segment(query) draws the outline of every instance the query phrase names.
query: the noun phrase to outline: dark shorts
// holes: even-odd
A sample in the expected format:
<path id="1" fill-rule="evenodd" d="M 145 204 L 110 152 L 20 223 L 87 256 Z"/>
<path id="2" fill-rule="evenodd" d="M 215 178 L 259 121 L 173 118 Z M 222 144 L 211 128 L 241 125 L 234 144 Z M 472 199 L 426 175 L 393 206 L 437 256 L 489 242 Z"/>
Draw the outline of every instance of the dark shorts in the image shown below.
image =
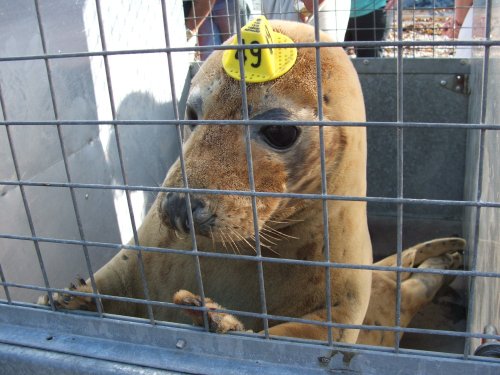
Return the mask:
<path id="1" fill-rule="evenodd" d="M 381 41 L 384 37 L 386 26 L 386 13 L 383 7 L 368 14 L 357 17 L 351 17 L 349 20 L 348 27 L 346 32 L 345 41 Z M 355 48 L 357 57 L 380 57 L 382 53 L 382 49 L 379 45 L 375 47 L 369 47 Z"/>

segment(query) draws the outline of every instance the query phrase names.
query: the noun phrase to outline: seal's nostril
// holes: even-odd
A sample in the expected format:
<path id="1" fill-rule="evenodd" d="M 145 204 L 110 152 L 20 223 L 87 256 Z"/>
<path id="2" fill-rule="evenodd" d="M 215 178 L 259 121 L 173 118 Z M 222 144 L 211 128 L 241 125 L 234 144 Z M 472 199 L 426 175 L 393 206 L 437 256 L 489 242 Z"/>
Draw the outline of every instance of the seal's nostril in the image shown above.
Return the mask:
<path id="1" fill-rule="evenodd" d="M 169 196 L 166 196 L 162 199 L 161 204 L 161 211 L 164 216 L 167 212 L 168 198 L 168 197 Z"/>
<path id="2" fill-rule="evenodd" d="M 187 207 L 188 207 L 186 195 L 177 193 L 167 193 L 162 203 L 163 222 L 172 228 L 185 233 L 190 233 L 192 229 L 189 218 Z M 214 215 L 208 210 L 204 201 L 195 197 L 191 197 L 190 201 L 191 205 L 192 218 L 194 227 L 197 233 L 205 234 L 213 224 L 215 220 Z"/>
<path id="3" fill-rule="evenodd" d="M 194 212 L 200 210 L 201 210 L 205 207 L 205 203 L 202 201 L 198 199 L 193 199 L 191 200 L 192 212 Z"/>
<path id="4" fill-rule="evenodd" d="M 185 232 L 188 228 L 185 227 L 185 219 L 187 215 L 186 210 L 186 204 L 185 197 L 181 194 L 169 192 L 166 195 L 162 205 L 163 214 L 164 214 L 165 223 L 174 229 Z"/>

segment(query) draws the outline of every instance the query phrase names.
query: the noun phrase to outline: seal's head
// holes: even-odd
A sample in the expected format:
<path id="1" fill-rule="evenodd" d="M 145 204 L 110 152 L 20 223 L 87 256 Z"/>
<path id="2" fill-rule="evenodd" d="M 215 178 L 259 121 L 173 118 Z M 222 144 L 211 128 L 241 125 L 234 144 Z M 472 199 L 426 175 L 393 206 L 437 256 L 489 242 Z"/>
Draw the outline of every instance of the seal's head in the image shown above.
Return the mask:
<path id="1" fill-rule="evenodd" d="M 298 48 L 296 61 L 288 72 L 279 77 L 265 82 L 246 84 L 249 119 L 263 121 L 248 128 L 243 125 L 203 125 L 203 120 L 243 120 L 241 81 L 229 76 L 223 66 L 223 50 L 215 51 L 203 65 L 193 79 L 187 104 L 186 118 L 201 122 L 192 128 L 182 148 L 189 188 L 250 191 L 246 143 L 245 138 L 249 136 L 252 156 L 255 191 L 278 193 L 321 193 L 320 135 L 318 126 L 301 126 L 301 122 L 318 120 L 318 94 L 315 48 Z M 327 190 L 329 194 L 365 196 L 366 150 L 365 130 L 361 127 L 325 126 L 324 133 Z M 209 194 L 191 194 L 191 207 L 196 234 L 209 237 L 216 241 L 246 241 L 254 236 L 252 197 L 239 195 Z M 358 122 L 365 120 L 363 98 L 357 75 L 348 57 L 341 47 L 322 47 L 320 51 L 321 61 L 322 102 L 323 120 Z M 256 196 L 256 204 L 259 229 L 292 224 L 298 213 L 313 205 L 322 203 L 318 200 L 312 200 Z M 159 213 L 163 223 L 180 232 L 189 232 L 185 195 L 178 193 L 160 193 Z M 308 25 L 283 21 L 271 21 L 272 30 L 287 36 L 296 43 L 314 41 L 314 29 Z M 164 183 L 164 187 L 183 187 L 180 160 L 177 160 L 168 173 Z M 266 120 L 292 120 L 297 122 L 292 127 L 266 124 Z M 246 49 L 245 64 L 256 63 L 258 53 Z M 330 41 L 327 35 L 321 34 L 321 41 Z M 322 215 L 317 210 L 314 215 Z"/>

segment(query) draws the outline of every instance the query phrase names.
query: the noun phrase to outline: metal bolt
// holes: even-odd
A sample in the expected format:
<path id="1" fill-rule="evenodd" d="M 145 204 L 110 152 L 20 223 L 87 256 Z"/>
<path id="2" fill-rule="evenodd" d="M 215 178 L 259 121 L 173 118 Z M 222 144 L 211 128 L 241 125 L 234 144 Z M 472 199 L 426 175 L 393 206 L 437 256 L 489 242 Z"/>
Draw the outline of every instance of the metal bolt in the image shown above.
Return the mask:
<path id="1" fill-rule="evenodd" d="M 85 194 L 85 199 L 87 200 L 89 198 L 89 194 Z"/>
<path id="2" fill-rule="evenodd" d="M 186 345 L 186 341 L 182 339 L 179 339 L 176 344 L 176 348 L 181 349 L 183 349 Z"/>
<path id="3" fill-rule="evenodd" d="M 447 81 L 445 80 L 441 80 L 440 83 L 441 86 L 445 86 L 447 83 Z"/>
<path id="4" fill-rule="evenodd" d="M 461 91 L 461 86 L 457 85 L 455 88 L 455 92 L 456 90 L 457 92 Z"/>
<path id="5" fill-rule="evenodd" d="M 363 62 L 364 65 L 368 65 L 369 64 L 369 60 L 368 59 L 364 59 Z"/>
<path id="6" fill-rule="evenodd" d="M 328 357 L 320 356 L 319 358 L 318 356 L 318 361 L 323 364 L 327 364 L 329 363 L 331 359 Z"/>

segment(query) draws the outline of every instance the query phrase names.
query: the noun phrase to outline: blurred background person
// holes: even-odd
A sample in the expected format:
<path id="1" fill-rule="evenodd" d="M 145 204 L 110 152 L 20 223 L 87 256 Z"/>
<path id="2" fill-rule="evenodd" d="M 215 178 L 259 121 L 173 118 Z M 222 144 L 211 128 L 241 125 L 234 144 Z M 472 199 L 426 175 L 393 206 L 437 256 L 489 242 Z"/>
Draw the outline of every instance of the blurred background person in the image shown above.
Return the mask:
<path id="1" fill-rule="evenodd" d="M 236 32 L 235 1 L 240 1 L 240 14 L 242 14 L 242 25 L 246 24 L 247 16 L 247 8 L 242 0 L 191 0 L 184 2 L 184 9 L 188 39 L 193 36 L 197 36 L 198 46 L 215 46 L 220 45 Z M 204 61 L 213 51 L 210 50 L 200 51 L 200 60 Z"/>
<path id="2" fill-rule="evenodd" d="M 351 0 L 317 0 L 318 10 L 319 26 L 320 30 L 330 35 L 334 41 L 343 42 L 349 18 L 351 4 Z M 262 13 L 269 19 L 279 19 L 303 22 L 313 25 L 315 24 L 314 11 L 314 4 L 316 0 L 262 0 L 261 7 Z"/>
<path id="3" fill-rule="evenodd" d="M 448 18 L 443 27 L 443 34 L 452 39 L 465 40 L 472 40 L 473 34 L 472 30 L 473 22 L 473 0 L 455 0 L 454 15 Z M 472 50 L 471 46 L 457 46 L 455 53 L 455 57 L 460 58 L 468 58 L 472 57 Z"/>
<path id="4" fill-rule="evenodd" d="M 386 11 L 392 9 L 394 4 L 394 0 L 390 0 L 386 2 L 386 0 L 352 0 L 350 16 L 346 34 L 345 41 L 379 41 L 383 40 L 385 35 L 387 22 Z M 354 49 L 357 57 L 381 57 L 383 52 L 380 46 L 372 47 L 355 47 Z"/>
<path id="5" fill-rule="evenodd" d="M 200 27 L 204 23 L 212 8 L 216 0 L 184 0 L 183 3 L 185 21 L 186 29 L 186 33 L 188 40 L 197 34 Z"/>

